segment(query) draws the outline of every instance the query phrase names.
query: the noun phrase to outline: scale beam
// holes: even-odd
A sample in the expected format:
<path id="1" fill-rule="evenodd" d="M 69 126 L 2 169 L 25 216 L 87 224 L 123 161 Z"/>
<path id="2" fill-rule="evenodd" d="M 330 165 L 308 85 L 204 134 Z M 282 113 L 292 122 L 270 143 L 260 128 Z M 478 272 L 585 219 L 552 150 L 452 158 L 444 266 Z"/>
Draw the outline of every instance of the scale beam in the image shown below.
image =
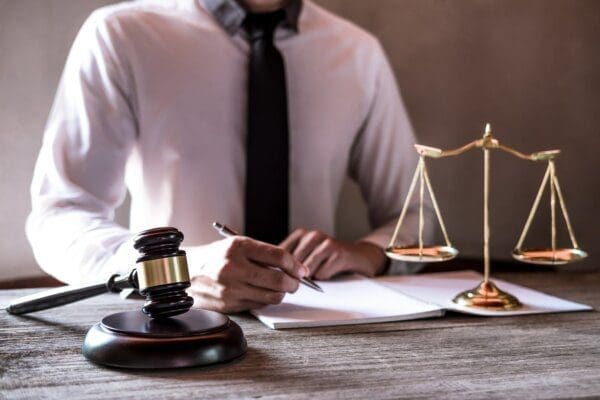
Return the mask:
<path id="1" fill-rule="evenodd" d="M 463 154 L 473 149 L 483 148 L 486 149 L 496 149 L 501 150 L 518 158 L 529 161 L 547 161 L 553 159 L 560 154 L 560 150 L 548 150 L 527 154 L 505 145 L 492 136 L 491 126 L 488 122 L 486 126 L 484 135 L 482 139 L 475 140 L 455 149 L 447 150 L 443 150 L 438 148 L 416 144 L 415 145 L 418 154 L 428 157 L 434 158 L 438 158 L 456 156 Z"/>

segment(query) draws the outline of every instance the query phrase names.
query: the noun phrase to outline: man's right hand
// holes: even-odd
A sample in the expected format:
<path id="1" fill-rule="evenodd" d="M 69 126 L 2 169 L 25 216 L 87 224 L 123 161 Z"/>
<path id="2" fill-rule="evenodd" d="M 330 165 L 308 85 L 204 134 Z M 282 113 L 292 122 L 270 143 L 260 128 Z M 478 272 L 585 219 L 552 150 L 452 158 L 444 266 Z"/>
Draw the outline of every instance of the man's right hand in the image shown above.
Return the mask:
<path id="1" fill-rule="evenodd" d="M 217 241 L 202 247 L 185 249 L 192 258 L 202 264 L 198 270 L 193 271 L 189 293 L 195 300 L 195 305 L 201 308 L 227 313 L 243 311 L 281 302 L 286 293 L 293 293 L 298 289 L 299 279 L 309 274 L 309 270 L 299 262 L 288 252 L 278 247 L 243 236 L 237 236 Z"/>

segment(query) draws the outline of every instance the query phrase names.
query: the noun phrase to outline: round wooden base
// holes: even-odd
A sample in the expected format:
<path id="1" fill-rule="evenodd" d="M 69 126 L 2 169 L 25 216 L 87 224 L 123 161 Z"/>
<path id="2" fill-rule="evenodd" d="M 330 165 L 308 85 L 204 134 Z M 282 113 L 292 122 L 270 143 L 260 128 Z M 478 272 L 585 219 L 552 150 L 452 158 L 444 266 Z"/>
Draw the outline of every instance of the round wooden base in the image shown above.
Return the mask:
<path id="1" fill-rule="evenodd" d="M 163 319 L 151 319 L 139 311 L 125 312 L 109 315 L 89 330 L 84 341 L 83 350 L 84 356 L 95 363 L 113 367 L 144 369 L 177 368 L 208 365 L 225 362 L 239 357 L 245 353 L 247 345 L 241 328 L 226 316 L 212 311 L 193 309 L 183 314 Z"/>

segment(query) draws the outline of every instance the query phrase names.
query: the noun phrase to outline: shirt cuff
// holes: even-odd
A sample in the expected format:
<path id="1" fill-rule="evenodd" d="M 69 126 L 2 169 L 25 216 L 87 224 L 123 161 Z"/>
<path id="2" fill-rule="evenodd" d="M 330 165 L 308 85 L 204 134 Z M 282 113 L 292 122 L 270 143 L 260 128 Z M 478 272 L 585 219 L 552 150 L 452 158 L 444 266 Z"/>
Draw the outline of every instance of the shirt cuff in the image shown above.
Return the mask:
<path id="1" fill-rule="evenodd" d="M 135 235 L 132 235 L 122 243 L 117 249 L 114 254 L 110 259 L 109 264 L 107 269 L 113 273 L 119 274 L 121 276 L 128 275 L 136 266 L 136 260 L 140 257 L 140 253 L 133 247 Z"/>

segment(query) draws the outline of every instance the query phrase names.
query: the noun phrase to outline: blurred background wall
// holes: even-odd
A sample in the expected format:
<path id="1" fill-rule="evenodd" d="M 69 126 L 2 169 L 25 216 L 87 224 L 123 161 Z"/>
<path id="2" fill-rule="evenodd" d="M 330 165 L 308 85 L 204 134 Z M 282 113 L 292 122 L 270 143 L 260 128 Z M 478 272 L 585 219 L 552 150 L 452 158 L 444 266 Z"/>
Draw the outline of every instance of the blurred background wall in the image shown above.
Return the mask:
<path id="1" fill-rule="evenodd" d="M 420 143 L 446 148 L 453 148 L 480 137 L 486 122 L 491 122 L 496 136 L 503 142 L 526 152 L 557 148 L 564 149 L 556 165 L 575 230 L 582 247 L 592 253 L 582 267 L 595 267 L 595 251 L 599 249 L 597 204 L 600 200 L 599 176 L 600 121 L 600 1 L 594 0 L 317 0 L 320 4 L 365 28 L 379 37 L 391 61 Z M 24 234 L 24 221 L 30 206 L 28 189 L 44 126 L 68 49 L 81 24 L 93 9 L 113 2 L 108 0 L 0 0 L 0 280 L 43 274 L 36 265 Z M 480 152 L 474 152 L 459 158 L 434 160 L 430 164 L 431 178 L 453 242 L 466 257 L 481 255 L 482 159 Z M 523 161 L 504 154 L 494 153 L 492 159 L 492 256 L 498 259 L 509 259 L 546 167 Z M 338 214 L 338 234 L 348 239 L 357 237 L 367 229 L 364 207 L 355 186 L 347 182 Z M 544 200 L 542 213 L 535 220 L 528 244 L 545 246 L 549 244 L 548 203 Z M 126 203 L 117 214 L 120 222 L 127 224 Z"/>

